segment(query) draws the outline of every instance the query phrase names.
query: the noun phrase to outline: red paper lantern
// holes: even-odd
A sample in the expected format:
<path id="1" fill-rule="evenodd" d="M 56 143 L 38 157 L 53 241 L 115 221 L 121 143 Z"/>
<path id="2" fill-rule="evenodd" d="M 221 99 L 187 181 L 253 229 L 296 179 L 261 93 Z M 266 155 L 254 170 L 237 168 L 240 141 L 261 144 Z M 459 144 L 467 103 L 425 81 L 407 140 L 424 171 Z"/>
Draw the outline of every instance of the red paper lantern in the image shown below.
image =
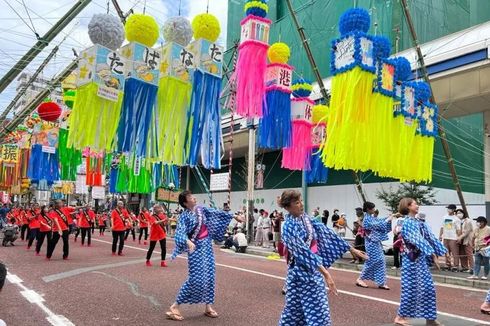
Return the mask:
<path id="1" fill-rule="evenodd" d="M 57 120 L 60 116 L 62 111 L 61 107 L 56 103 L 54 102 L 45 102 L 41 104 L 40 104 L 37 110 L 39 115 L 41 119 L 46 121 L 53 122 Z"/>

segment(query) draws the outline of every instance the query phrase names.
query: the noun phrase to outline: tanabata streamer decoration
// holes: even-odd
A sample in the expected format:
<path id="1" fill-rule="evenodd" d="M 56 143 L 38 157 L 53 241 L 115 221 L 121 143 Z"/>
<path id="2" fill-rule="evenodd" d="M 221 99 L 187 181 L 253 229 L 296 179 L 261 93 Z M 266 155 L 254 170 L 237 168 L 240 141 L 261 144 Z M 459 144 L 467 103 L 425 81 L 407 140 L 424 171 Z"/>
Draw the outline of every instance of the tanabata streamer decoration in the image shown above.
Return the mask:
<path id="1" fill-rule="evenodd" d="M 307 171 L 306 178 L 308 184 L 321 183 L 326 183 L 328 176 L 328 168 L 323 163 L 321 157 L 321 153 L 319 149 L 321 145 L 325 141 L 327 126 L 327 122 L 328 106 L 319 104 L 321 105 L 315 105 L 312 110 L 313 111 L 312 118 L 313 125 L 312 134 L 312 148 L 310 166 L 310 170 Z"/>
<path id="2" fill-rule="evenodd" d="M 237 114 L 246 117 L 262 117 L 262 109 L 265 93 L 265 77 L 267 65 L 267 54 L 269 34 L 271 21 L 266 17 L 268 10 L 268 6 L 265 0 L 260 0 L 256 1 L 248 0 L 245 5 L 245 12 L 246 16 L 241 22 L 241 35 L 238 58 L 235 74 L 236 86 L 236 98 Z"/>
<path id="3" fill-rule="evenodd" d="M 184 155 L 185 138 L 187 119 L 187 113 L 190 103 L 192 85 L 191 81 L 191 77 L 194 70 L 194 54 L 185 49 L 192 37 L 192 28 L 190 23 L 185 17 L 175 17 L 169 19 L 164 25 L 162 31 L 166 43 L 162 46 L 161 53 L 160 76 L 154 120 L 157 138 L 156 144 L 157 148 L 157 153 L 151 156 L 166 164 L 185 165 Z"/>
<path id="4" fill-rule="evenodd" d="M 62 110 L 60 106 L 56 103 L 51 101 L 52 100 L 47 99 L 47 100 L 39 105 L 37 109 L 38 114 L 41 119 L 46 121 L 53 122 L 57 120 L 61 114 Z"/>
<path id="5" fill-rule="evenodd" d="M 77 71 L 77 84 L 76 97 L 69 123 L 68 147 L 74 147 L 81 150 L 87 147 L 97 150 L 110 150 L 115 136 L 120 117 L 124 85 L 125 62 L 118 52 L 110 49 L 106 45 L 113 46 L 112 41 L 108 44 L 96 44 L 80 53 L 80 60 Z M 112 30 L 107 30 L 106 33 L 112 33 Z M 102 37 L 98 39 L 108 40 Z M 101 27 L 106 25 L 96 25 Z"/>
<path id="6" fill-rule="evenodd" d="M 116 192 L 120 193 L 125 192 L 147 194 L 155 190 L 152 183 L 151 172 L 151 164 L 143 158 L 139 158 L 134 155 L 127 155 L 121 156 L 119 166 L 116 188 Z"/>
<path id="7" fill-rule="evenodd" d="M 291 145 L 283 150 L 282 167 L 292 170 L 310 170 L 310 158 L 312 146 L 312 139 L 311 135 L 312 129 L 312 107 L 314 106 L 314 102 L 309 98 L 312 88 L 311 83 L 301 79 L 293 82 L 292 89 L 294 98 L 292 99 L 291 108 L 292 138 Z"/>
<path id="8" fill-rule="evenodd" d="M 61 180 L 70 181 L 76 181 L 77 168 L 82 162 L 82 158 L 81 151 L 74 148 L 70 148 L 67 146 L 68 138 L 68 130 L 63 128 L 59 128 L 59 139 L 58 148 L 60 164 L 60 176 Z"/>
<path id="9" fill-rule="evenodd" d="M 158 26 L 154 18 L 150 16 L 138 14 L 134 14 L 129 17 L 125 26 L 126 36 L 130 43 L 121 48 L 121 54 L 127 60 L 126 69 L 126 80 L 124 88 L 124 96 L 117 134 L 117 149 L 121 152 L 135 152 L 137 156 L 142 157 L 146 156 L 148 136 L 158 88 L 160 56 L 160 51 L 151 48 L 157 40 L 159 31 Z"/>
<path id="10" fill-rule="evenodd" d="M 433 153 L 435 138 L 438 133 L 438 107 L 428 101 L 431 95 L 430 86 L 424 82 L 411 82 L 403 84 L 401 111 L 401 116 L 403 117 L 405 137 L 403 145 L 400 149 L 401 153 L 405 157 L 410 157 L 410 160 L 405 160 L 407 164 L 399 167 L 401 181 L 430 182 L 432 179 L 432 169 Z M 416 107 L 412 107 L 411 93 L 406 91 L 407 86 L 415 88 L 415 100 L 413 103 Z"/>
<path id="11" fill-rule="evenodd" d="M 35 126 L 32 137 L 32 144 L 31 153 L 29 160 L 27 175 L 32 182 L 38 184 L 38 190 L 48 190 L 48 186 L 52 185 L 54 181 L 58 181 L 60 177 L 59 173 L 58 142 L 58 128 L 53 127 L 50 123 L 42 122 Z"/>
<path id="12" fill-rule="evenodd" d="M 89 149 L 91 148 L 86 148 L 83 153 L 84 158 L 85 156 L 86 172 L 86 185 L 91 186 L 100 186 L 104 185 L 103 180 L 103 172 L 104 152 L 94 152 Z"/>
<path id="13" fill-rule="evenodd" d="M 180 185 L 179 178 L 179 168 L 174 165 L 167 165 L 160 163 L 153 165 L 153 171 L 152 175 L 153 179 L 153 183 L 155 186 L 155 188 L 163 186 L 164 187 L 168 187 L 168 185 L 172 183 L 174 187 L 178 189 Z"/>
<path id="14" fill-rule="evenodd" d="M 200 156 L 201 162 L 206 169 L 215 168 L 220 168 L 222 139 L 221 116 L 219 101 L 222 80 L 223 48 L 215 43 L 220 33 L 219 22 L 215 16 L 208 14 L 200 14 L 193 19 L 192 26 L 194 33 L 194 40 L 188 47 L 189 52 L 194 55 L 194 68 L 192 94 L 186 130 L 185 145 L 186 163 L 192 166 L 197 165 Z"/>
<path id="15" fill-rule="evenodd" d="M 368 113 L 372 96 L 372 89 L 376 70 L 374 57 L 373 42 L 370 36 L 366 34 L 370 26 L 370 20 L 369 13 L 363 9 L 357 8 L 348 10 L 340 17 L 339 26 L 341 37 L 332 42 L 331 71 L 333 76 L 332 81 L 330 107 L 328 121 L 328 135 L 326 143 L 322 150 L 322 158 L 326 166 L 337 169 L 361 169 L 358 160 L 361 155 L 354 152 L 355 144 L 361 134 L 354 132 L 359 125 L 370 119 Z M 376 146 L 376 143 L 372 143 L 368 146 Z"/>
<path id="16" fill-rule="evenodd" d="M 278 149 L 290 146 L 291 142 L 291 95 L 292 67 L 287 64 L 290 54 L 290 50 L 287 44 L 278 42 L 271 45 L 267 52 L 270 63 L 267 67 L 266 74 L 266 98 L 263 109 L 263 117 L 259 120 L 258 139 L 258 144 L 260 148 Z"/>

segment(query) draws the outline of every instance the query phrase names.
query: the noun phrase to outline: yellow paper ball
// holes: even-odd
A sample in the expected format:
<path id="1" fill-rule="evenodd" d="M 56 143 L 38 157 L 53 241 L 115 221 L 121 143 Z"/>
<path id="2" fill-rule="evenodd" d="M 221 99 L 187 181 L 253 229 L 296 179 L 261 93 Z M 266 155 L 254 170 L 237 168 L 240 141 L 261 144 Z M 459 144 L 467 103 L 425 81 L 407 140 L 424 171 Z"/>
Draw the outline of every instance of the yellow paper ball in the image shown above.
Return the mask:
<path id="1" fill-rule="evenodd" d="M 155 19 L 151 16 L 146 15 L 142 14 L 134 14 L 130 15 L 126 22 L 125 27 L 126 38 L 130 42 L 137 42 L 149 47 L 151 47 L 155 44 L 158 39 L 159 35 L 159 28 L 157 23 Z"/>
<path id="2" fill-rule="evenodd" d="M 285 64 L 289 60 L 290 54 L 290 49 L 288 45 L 284 43 L 280 42 L 279 42 L 272 44 L 269 48 L 267 54 L 270 62 L 273 63 L 280 63 Z"/>
<path id="3" fill-rule="evenodd" d="M 204 38 L 211 42 L 215 42 L 218 38 L 220 34 L 220 25 L 218 19 L 213 15 L 204 13 L 198 15 L 193 19 L 192 24 L 193 33 L 194 39 Z"/>
<path id="4" fill-rule="evenodd" d="M 316 124 L 320 122 L 320 121 L 325 122 L 327 122 L 327 116 L 329 108 L 327 105 L 318 104 L 318 105 L 313 106 L 312 112 L 313 110 L 312 119 L 313 123 Z"/>

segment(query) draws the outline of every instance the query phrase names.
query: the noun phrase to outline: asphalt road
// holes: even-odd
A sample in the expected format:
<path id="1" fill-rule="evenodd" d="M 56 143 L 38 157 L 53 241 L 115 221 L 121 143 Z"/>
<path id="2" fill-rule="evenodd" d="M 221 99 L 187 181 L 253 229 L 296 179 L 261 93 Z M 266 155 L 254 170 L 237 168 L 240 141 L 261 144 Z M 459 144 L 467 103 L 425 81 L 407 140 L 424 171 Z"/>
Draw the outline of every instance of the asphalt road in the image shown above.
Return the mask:
<path id="1" fill-rule="evenodd" d="M 271 326 L 276 325 L 284 303 L 284 298 L 280 293 L 286 269 L 285 263 L 249 255 L 237 254 L 215 248 L 217 267 L 217 288 L 215 308 L 220 315 L 216 320 L 203 316 L 203 306 L 183 306 L 182 310 L 185 320 L 179 323 L 166 320 L 165 313 L 169 305 L 174 301 L 178 290 L 187 276 L 187 260 L 182 256 L 168 263 L 169 268 L 160 268 L 159 263 L 160 256 L 158 245 L 153 255 L 153 267 L 144 266 L 146 247 L 131 241 L 127 242 L 124 257 L 112 256 L 110 246 L 111 238 L 109 234 L 104 237 L 95 236 L 91 247 L 82 247 L 70 239 L 70 259 L 66 261 L 61 260 L 61 243 L 59 244 L 51 261 L 46 261 L 43 256 L 35 256 L 33 250 L 27 251 L 24 244 L 20 241 L 16 247 L 0 248 L 0 258 L 9 268 L 9 279 L 0 295 L 0 316 L 9 326 L 40 325 L 179 325 L 252 325 Z M 334 325 L 391 325 L 396 313 L 400 295 L 400 281 L 395 278 L 389 278 L 390 291 L 357 288 L 354 284 L 358 272 L 342 270 L 331 270 L 340 294 L 329 298 Z M 490 325 L 490 318 L 481 314 L 479 308 L 487 291 L 446 285 L 437 285 L 438 309 L 441 321 L 447 326 L 480 325 Z M 425 321 L 416 320 L 413 325 L 425 325 Z M 169 239 L 168 254 L 174 246 Z"/>

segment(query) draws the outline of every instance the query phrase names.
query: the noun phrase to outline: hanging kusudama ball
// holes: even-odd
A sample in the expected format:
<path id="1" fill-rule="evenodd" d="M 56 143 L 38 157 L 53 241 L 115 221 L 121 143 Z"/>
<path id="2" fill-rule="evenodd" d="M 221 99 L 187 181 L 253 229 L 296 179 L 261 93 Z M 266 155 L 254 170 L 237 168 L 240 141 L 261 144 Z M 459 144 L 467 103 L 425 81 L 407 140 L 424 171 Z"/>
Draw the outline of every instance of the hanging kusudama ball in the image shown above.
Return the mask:
<path id="1" fill-rule="evenodd" d="M 52 100 L 47 100 L 38 106 L 37 111 L 41 119 L 46 121 L 53 122 L 57 120 L 61 114 L 62 110 L 60 106 L 56 103 L 51 101 Z"/>
<path id="2" fill-rule="evenodd" d="M 156 21 L 152 16 L 141 14 L 132 14 L 128 18 L 124 27 L 126 33 L 126 37 L 129 42 L 137 42 L 142 44 L 148 47 L 152 47 L 158 39 L 159 35 L 159 29 L 158 25 Z"/>
<path id="3" fill-rule="evenodd" d="M 294 97 L 299 98 L 303 98 L 308 97 L 311 93 L 313 88 L 311 82 L 304 79 L 297 79 L 299 80 L 294 80 L 291 86 L 292 93 Z"/>
<path id="4" fill-rule="evenodd" d="M 346 34 L 350 32 L 360 32 L 367 33 L 369 29 L 370 25 L 370 18 L 369 13 L 367 10 L 360 8 L 353 8 L 344 12 L 341 16 L 339 20 L 339 30 L 342 35 Z"/>
<path id="5" fill-rule="evenodd" d="M 116 50 L 123 44 L 125 36 L 124 27 L 119 19 L 112 15 L 108 14 L 95 14 L 90 21 L 88 25 L 88 32 L 90 39 L 94 44 L 98 44 L 108 48 L 112 50 Z"/>
<path id="6" fill-rule="evenodd" d="M 72 90 L 70 89 L 63 92 L 63 100 L 66 106 L 68 106 L 71 110 L 73 107 L 74 103 L 76 94 L 76 90 Z"/>
<path id="7" fill-rule="evenodd" d="M 213 15 L 206 13 L 197 15 L 192 22 L 193 35 L 196 40 L 200 38 L 206 39 L 211 42 L 215 42 L 218 38 L 220 34 L 220 25 L 218 19 Z"/>
<path id="8" fill-rule="evenodd" d="M 244 10 L 246 15 L 251 15 L 264 18 L 267 16 L 268 10 L 269 9 L 266 0 L 248 0 L 244 6 Z"/>
<path id="9" fill-rule="evenodd" d="M 278 63 L 285 64 L 289 60 L 290 54 L 290 50 L 289 46 L 285 43 L 279 42 L 272 44 L 269 48 L 267 52 L 268 58 L 271 63 Z"/>
<path id="10" fill-rule="evenodd" d="M 164 24 L 162 28 L 162 33 L 163 37 L 166 42 L 174 42 L 183 46 L 187 46 L 191 40 L 193 35 L 192 27 L 190 22 L 186 17 L 177 16 L 168 19 Z"/>

